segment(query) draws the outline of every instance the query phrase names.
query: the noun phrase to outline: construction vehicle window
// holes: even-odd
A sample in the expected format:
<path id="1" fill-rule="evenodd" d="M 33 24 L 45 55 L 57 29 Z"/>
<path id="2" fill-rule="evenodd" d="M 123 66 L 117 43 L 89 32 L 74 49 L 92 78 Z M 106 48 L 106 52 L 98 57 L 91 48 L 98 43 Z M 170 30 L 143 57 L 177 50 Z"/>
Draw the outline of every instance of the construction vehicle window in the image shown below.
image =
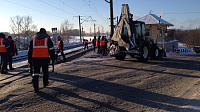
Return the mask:
<path id="1" fill-rule="evenodd" d="M 128 35 L 128 30 L 126 24 L 124 24 L 122 34 L 124 35 Z"/>
<path id="2" fill-rule="evenodd" d="M 139 38 L 137 37 L 141 36 L 141 30 L 140 23 L 136 23 L 134 24 L 134 28 L 135 32 L 134 30 L 136 38 Z"/>
<path id="3" fill-rule="evenodd" d="M 145 36 L 145 26 L 146 25 L 142 24 L 142 36 Z"/>

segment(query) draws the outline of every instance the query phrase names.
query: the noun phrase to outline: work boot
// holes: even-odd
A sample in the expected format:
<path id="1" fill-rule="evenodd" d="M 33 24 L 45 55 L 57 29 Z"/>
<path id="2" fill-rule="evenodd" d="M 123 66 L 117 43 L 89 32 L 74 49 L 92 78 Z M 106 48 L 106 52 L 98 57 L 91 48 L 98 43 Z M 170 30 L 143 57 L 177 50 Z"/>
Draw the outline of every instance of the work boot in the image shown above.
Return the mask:
<path id="1" fill-rule="evenodd" d="M 2 72 L 1 70 L 1 74 L 5 74 L 9 72 L 3 70 Z"/>
<path id="2" fill-rule="evenodd" d="M 44 85 L 43 84 L 44 88 L 49 85 L 49 81 L 43 83 Z"/>
<path id="3" fill-rule="evenodd" d="M 7 68 L 5 68 L 5 71 L 9 71 L 9 69 Z"/>
<path id="4" fill-rule="evenodd" d="M 39 76 L 33 76 L 33 77 L 32 81 L 35 93 L 38 93 L 39 91 L 39 81 L 38 80 Z"/>
<path id="5" fill-rule="evenodd" d="M 5 74 L 8 73 L 7 70 L 6 72 L 4 67 L 2 67 L 1 72 L 1 74 Z"/>
<path id="6" fill-rule="evenodd" d="M 49 85 L 48 76 L 43 76 L 43 86 L 44 88 Z"/>
<path id="7" fill-rule="evenodd" d="M 13 68 L 8 69 L 10 70 L 14 70 L 16 68 L 11 67 Z"/>

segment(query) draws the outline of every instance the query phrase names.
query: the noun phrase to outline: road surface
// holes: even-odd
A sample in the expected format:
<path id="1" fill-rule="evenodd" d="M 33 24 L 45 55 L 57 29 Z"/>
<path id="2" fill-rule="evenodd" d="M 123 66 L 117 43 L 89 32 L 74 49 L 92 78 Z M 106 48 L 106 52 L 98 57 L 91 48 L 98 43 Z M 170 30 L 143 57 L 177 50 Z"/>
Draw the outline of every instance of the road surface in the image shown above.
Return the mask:
<path id="1" fill-rule="evenodd" d="M 50 73 L 50 85 L 43 89 L 42 76 L 40 78 L 40 89 L 38 94 L 34 93 L 31 82 L 31 77 L 28 72 L 28 68 L 24 67 L 25 66 L 18 68 L 6 75 L 0 75 L 0 111 L 28 111 L 37 111 L 54 112 L 65 111 L 67 112 L 80 111 L 91 112 L 89 111 L 114 112 L 155 112 L 159 111 L 161 112 L 170 111 L 191 112 L 200 111 L 200 55 L 169 55 L 165 58 L 157 60 L 150 60 L 145 63 L 139 62 L 135 59 L 128 56 L 124 61 L 115 60 L 114 57 L 102 56 L 90 51 L 87 54 L 73 60 L 63 63 L 57 64 L 55 67 L 55 73 Z"/>

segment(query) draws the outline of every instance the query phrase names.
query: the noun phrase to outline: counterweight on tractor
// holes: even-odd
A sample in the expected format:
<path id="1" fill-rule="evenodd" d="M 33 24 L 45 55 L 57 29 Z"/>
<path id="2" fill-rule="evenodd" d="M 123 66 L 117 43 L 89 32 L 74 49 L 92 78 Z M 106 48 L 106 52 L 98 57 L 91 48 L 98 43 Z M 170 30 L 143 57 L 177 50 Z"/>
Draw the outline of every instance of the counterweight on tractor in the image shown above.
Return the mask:
<path id="1" fill-rule="evenodd" d="M 111 39 L 110 44 L 110 48 L 109 46 L 110 51 L 109 53 L 114 56 L 119 60 L 124 60 L 126 56 L 126 54 L 128 54 L 132 57 L 136 58 L 140 61 L 147 61 L 149 57 L 153 59 L 157 59 L 160 55 L 161 56 L 163 50 L 157 46 L 157 45 L 150 36 L 146 36 L 145 27 L 145 23 L 141 21 L 133 21 L 132 15 L 129 11 L 129 9 L 128 4 L 123 4 L 122 6 L 122 10 L 119 22 L 116 26 L 115 29 L 115 31 Z"/>

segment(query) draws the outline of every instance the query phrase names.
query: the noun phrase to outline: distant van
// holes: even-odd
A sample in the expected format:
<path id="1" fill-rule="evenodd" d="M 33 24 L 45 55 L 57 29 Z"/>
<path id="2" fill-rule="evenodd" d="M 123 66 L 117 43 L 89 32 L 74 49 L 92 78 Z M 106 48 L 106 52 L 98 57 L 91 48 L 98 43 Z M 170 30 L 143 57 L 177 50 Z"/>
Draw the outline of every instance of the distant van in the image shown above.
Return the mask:
<path id="1" fill-rule="evenodd" d="M 193 47 L 193 49 L 196 53 L 200 53 L 200 46 L 197 46 Z"/>

